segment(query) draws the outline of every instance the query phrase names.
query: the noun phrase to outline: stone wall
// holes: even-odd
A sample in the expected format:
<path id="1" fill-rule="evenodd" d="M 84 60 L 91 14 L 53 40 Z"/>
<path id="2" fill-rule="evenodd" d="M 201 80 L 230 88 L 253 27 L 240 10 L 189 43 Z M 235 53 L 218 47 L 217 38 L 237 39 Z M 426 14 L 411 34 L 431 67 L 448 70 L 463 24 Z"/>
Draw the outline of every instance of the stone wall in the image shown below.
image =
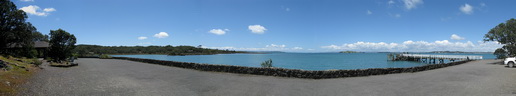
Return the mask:
<path id="1" fill-rule="evenodd" d="M 334 78 L 349 77 L 356 77 L 363 76 L 378 75 L 398 73 L 408 73 L 436 69 L 451 66 L 457 65 L 465 63 L 470 61 L 461 61 L 442 64 L 431 64 L 423 66 L 404 68 L 377 68 L 367 69 L 345 70 L 338 70 L 316 71 L 303 70 L 295 69 L 273 68 L 251 67 L 237 66 L 227 65 L 223 65 L 203 64 L 186 62 L 166 61 L 158 60 L 146 59 L 123 57 L 113 57 L 113 59 L 120 59 L 134 61 L 167 66 L 172 66 L 176 67 L 206 71 L 223 72 L 243 74 L 264 75 L 268 76 L 289 77 L 299 78 L 316 79 Z"/>

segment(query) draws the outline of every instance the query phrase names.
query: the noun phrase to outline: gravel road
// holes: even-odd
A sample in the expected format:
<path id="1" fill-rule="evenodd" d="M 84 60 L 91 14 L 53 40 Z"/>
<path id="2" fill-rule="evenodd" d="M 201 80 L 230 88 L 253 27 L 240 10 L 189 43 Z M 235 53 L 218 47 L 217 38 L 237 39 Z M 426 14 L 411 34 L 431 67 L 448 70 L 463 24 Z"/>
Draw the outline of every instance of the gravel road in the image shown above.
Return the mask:
<path id="1" fill-rule="evenodd" d="M 516 95 L 516 68 L 507 68 L 499 64 L 491 64 L 500 60 L 483 60 L 470 62 L 465 64 L 438 69 L 414 73 L 406 73 L 361 77 L 326 79 L 317 80 L 311 79 L 304 79 L 264 76 L 236 74 L 215 72 L 207 72 L 143 63 L 123 60 L 82 58 L 78 60 L 79 66 L 68 68 L 60 68 L 44 66 L 44 69 L 35 74 L 30 81 L 23 85 L 25 89 L 21 91 L 19 95 L 32 95 L 59 96 L 82 95 L 107 96 L 105 95 L 124 96 L 150 96 L 198 96 L 213 95 L 218 96 L 222 95 L 239 96 L 256 96 L 271 95 L 284 96 L 288 95 L 293 96 L 307 96 L 319 95 L 342 96 L 427 96 L 494 96 L 506 95 L 511 96 Z"/>

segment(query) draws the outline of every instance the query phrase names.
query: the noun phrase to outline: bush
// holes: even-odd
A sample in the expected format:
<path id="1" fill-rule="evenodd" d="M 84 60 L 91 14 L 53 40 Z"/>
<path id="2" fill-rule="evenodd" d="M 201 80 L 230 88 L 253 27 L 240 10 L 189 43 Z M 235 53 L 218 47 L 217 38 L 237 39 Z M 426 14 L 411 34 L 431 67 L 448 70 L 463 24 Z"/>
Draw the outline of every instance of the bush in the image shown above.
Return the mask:
<path id="1" fill-rule="evenodd" d="M 39 67 L 42 63 L 42 61 L 41 61 L 36 58 L 33 58 L 35 59 L 31 59 L 33 60 L 33 64 L 37 67 Z"/>
<path id="2" fill-rule="evenodd" d="M 268 67 L 266 68 L 273 67 L 272 64 L 272 60 L 270 59 L 268 60 L 267 60 L 261 63 L 262 68 L 263 67 Z"/>
<path id="3" fill-rule="evenodd" d="M 52 58 L 51 57 L 47 57 L 43 60 L 52 61 Z"/>
<path id="4" fill-rule="evenodd" d="M 112 57 L 106 54 L 101 55 L 99 58 L 102 59 L 111 59 Z"/>

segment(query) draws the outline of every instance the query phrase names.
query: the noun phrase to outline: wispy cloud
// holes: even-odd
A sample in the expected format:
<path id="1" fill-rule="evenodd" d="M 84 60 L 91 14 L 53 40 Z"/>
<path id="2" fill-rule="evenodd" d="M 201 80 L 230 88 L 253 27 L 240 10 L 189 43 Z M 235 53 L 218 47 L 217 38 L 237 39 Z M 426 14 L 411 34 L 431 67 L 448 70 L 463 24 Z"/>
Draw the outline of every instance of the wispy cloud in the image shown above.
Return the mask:
<path id="1" fill-rule="evenodd" d="M 248 27 L 249 31 L 250 29 L 252 33 L 259 34 L 263 34 L 267 29 L 264 27 L 260 25 L 249 25 Z"/>
<path id="2" fill-rule="evenodd" d="M 44 12 L 41 12 L 41 8 L 39 6 L 33 5 L 28 5 L 30 6 L 26 6 L 19 9 L 22 10 L 27 13 L 32 15 L 41 16 L 47 16 L 51 13 L 49 12 L 53 12 L 57 10 L 54 8 L 46 8 L 42 10 Z"/>
<path id="3" fill-rule="evenodd" d="M 474 8 L 474 7 L 466 3 L 465 5 L 461 6 L 460 6 L 459 10 L 463 13 L 467 14 L 471 14 L 475 11 L 473 10 Z"/>
<path id="4" fill-rule="evenodd" d="M 484 3 L 480 3 L 480 6 L 483 7 L 488 6 Z"/>
<path id="5" fill-rule="evenodd" d="M 228 29 L 213 29 L 208 32 L 214 34 L 219 35 L 223 35 L 227 33 L 225 32 L 230 30 Z"/>
<path id="6" fill-rule="evenodd" d="M 148 37 L 141 36 L 141 37 L 136 38 L 139 40 L 144 40 L 148 38 Z"/>
<path id="7" fill-rule="evenodd" d="M 404 4 L 406 9 L 409 10 L 416 8 L 418 7 L 416 6 L 423 4 L 424 3 L 423 0 L 403 0 Z"/>
<path id="8" fill-rule="evenodd" d="M 450 39 L 455 40 L 464 40 L 465 38 L 455 34 L 452 34 L 450 38 Z"/>
<path id="9" fill-rule="evenodd" d="M 154 37 L 159 38 L 165 38 L 169 36 L 169 34 L 165 32 L 162 32 L 155 34 Z"/>
<path id="10" fill-rule="evenodd" d="M 394 4 L 396 3 L 392 0 L 389 0 L 387 4 L 390 5 Z"/>
<path id="11" fill-rule="evenodd" d="M 53 12 L 57 10 L 54 8 L 46 8 L 42 10 L 45 12 Z"/>
<path id="12" fill-rule="evenodd" d="M 34 0 L 20 0 L 18 1 L 27 2 L 34 2 Z"/>
<path id="13" fill-rule="evenodd" d="M 374 13 L 369 10 L 368 11 L 367 9 L 366 14 L 369 15 L 373 14 Z"/>
<path id="14" fill-rule="evenodd" d="M 422 41 L 417 41 L 407 40 L 409 41 L 405 41 L 402 43 L 394 43 L 376 42 L 378 43 L 372 42 L 359 42 L 348 44 L 338 45 L 334 45 L 322 46 L 321 48 L 325 49 L 338 50 L 345 50 L 368 51 L 379 51 L 402 52 L 412 52 L 433 51 L 468 51 L 473 52 L 471 51 L 480 52 L 491 52 L 498 48 L 500 48 L 502 45 L 497 42 L 486 42 L 478 41 L 476 45 L 474 43 L 470 41 L 464 42 L 451 42 L 447 40 L 437 41 L 432 42 Z"/>

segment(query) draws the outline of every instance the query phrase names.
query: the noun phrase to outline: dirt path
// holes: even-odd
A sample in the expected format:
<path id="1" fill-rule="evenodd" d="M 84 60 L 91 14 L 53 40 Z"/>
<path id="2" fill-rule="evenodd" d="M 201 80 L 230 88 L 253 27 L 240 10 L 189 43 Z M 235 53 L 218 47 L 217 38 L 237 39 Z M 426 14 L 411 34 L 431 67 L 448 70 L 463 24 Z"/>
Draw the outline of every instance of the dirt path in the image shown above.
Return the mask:
<path id="1" fill-rule="evenodd" d="M 99 59 L 81 58 L 78 60 L 79 66 L 68 68 L 62 68 L 46 67 L 34 76 L 25 86 L 26 90 L 22 91 L 20 95 L 48 95 L 52 96 L 85 95 L 125 95 L 154 95 L 181 96 L 214 95 L 251 96 L 276 95 L 280 96 L 291 95 L 313 95 L 348 96 L 352 95 L 381 96 L 425 96 L 429 95 L 436 96 L 448 96 L 452 95 L 469 96 L 516 95 L 516 68 L 505 68 L 504 65 L 494 64 L 495 60 L 487 60 L 475 61 L 460 65 L 433 70 L 414 73 L 408 73 L 348 78 L 324 79 L 320 80 L 289 78 L 265 76 L 248 75 L 213 72 L 207 72 L 136 62 L 123 60 L 107 59 Z"/>

